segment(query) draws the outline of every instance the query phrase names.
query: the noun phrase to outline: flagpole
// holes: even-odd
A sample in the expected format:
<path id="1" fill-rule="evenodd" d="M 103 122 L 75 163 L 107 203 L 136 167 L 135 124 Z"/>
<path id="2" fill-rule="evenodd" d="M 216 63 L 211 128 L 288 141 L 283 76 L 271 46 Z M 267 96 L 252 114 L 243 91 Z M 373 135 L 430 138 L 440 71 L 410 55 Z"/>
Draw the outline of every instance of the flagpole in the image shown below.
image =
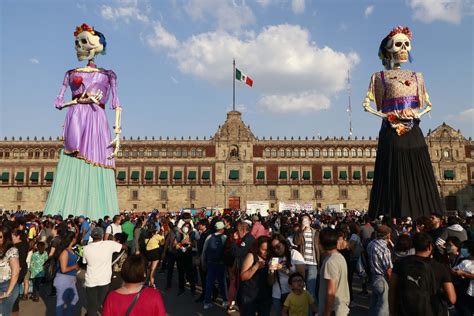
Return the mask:
<path id="1" fill-rule="evenodd" d="M 235 82 L 236 74 L 235 59 L 233 59 L 233 111 L 235 111 Z"/>

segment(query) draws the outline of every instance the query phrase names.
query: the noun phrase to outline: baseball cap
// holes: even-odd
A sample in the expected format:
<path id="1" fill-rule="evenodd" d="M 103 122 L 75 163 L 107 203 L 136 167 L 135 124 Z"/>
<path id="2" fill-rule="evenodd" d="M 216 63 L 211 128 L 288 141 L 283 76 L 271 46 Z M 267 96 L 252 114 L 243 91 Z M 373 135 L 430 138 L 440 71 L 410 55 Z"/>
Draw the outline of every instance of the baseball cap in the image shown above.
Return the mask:
<path id="1" fill-rule="evenodd" d="M 217 230 L 222 229 L 224 229 L 225 226 L 223 222 L 222 221 L 218 221 L 217 223 L 216 221 L 215 227 Z"/>

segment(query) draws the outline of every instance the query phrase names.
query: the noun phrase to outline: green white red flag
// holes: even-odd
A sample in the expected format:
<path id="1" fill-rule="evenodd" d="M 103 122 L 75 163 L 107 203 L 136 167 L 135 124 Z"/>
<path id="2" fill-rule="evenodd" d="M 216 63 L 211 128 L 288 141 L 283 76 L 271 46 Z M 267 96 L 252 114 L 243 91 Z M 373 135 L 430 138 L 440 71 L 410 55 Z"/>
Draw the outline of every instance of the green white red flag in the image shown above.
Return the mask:
<path id="1" fill-rule="evenodd" d="M 253 85 L 253 80 L 248 76 L 240 71 L 239 69 L 235 68 L 236 78 L 236 79 L 241 81 L 248 85 L 248 86 L 252 87 Z"/>

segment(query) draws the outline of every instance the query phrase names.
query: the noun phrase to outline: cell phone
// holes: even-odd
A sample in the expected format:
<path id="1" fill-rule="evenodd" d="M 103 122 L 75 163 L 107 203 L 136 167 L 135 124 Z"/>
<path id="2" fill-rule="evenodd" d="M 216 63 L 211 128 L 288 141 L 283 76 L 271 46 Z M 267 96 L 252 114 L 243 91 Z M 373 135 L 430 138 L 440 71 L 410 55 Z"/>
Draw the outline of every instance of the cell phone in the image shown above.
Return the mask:
<path id="1" fill-rule="evenodd" d="M 273 257 L 271 260 L 271 266 L 274 266 L 278 265 L 279 261 L 279 258 L 277 257 Z"/>

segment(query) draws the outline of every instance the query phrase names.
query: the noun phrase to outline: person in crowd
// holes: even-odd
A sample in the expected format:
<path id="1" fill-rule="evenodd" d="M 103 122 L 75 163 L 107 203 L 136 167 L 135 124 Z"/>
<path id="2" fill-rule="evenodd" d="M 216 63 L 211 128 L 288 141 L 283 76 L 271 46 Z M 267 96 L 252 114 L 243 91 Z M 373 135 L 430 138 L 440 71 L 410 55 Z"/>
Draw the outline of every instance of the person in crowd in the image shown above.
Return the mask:
<path id="1" fill-rule="evenodd" d="M 251 233 L 255 239 L 256 239 L 261 236 L 269 236 L 269 233 L 262 224 L 258 215 L 253 215 L 252 218 L 252 226 Z"/>
<path id="2" fill-rule="evenodd" d="M 192 296 L 194 296 L 196 291 L 195 276 L 195 270 L 193 267 L 193 249 L 196 243 L 195 232 L 191 224 L 187 222 L 185 222 L 177 233 L 176 241 L 177 241 L 176 247 L 177 249 L 176 253 L 176 257 L 178 273 L 178 296 L 183 294 L 185 290 L 185 275 L 188 282 L 189 282 Z"/>
<path id="3" fill-rule="evenodd" d="M 11 316 L 14 303 L 19 295 L 19 288 L 18 281 L 20 273 L 20 266 L 18 249 L 14 245 L 12 238 L 12 233 L 10 227 L 4 224 L 0 226 L 0 315 L 5 316 Z"/>
<path id="4" fill-rule="evenodd" d="M 272 297 L 271 292 L 271 287 L 268 278 L 269 269 L 268 268 L 268 255 L 271 242 L 270 238 L 267 236 L 261 236 L 255 240 L 249 252 L 243 262 L 240 277 L 241 281 L 240 285 L 238 302 L 241 316 L 254 316 L 257 314 L 260 316 L 269 316 L 270 314 Z"/>
<path id="5" fill-rule="evenodd" d="M 382 316 L 389 315 L 388 286 L 388 282 L 391 276 L 393 267 L 391 257 L 391 253 L 388 245 L 392 231 L 387 225 L 381 225 L 376 229 L 377 238 L 369 243 L 367 248 L 370 271 L 371 275 L 372 289 L 372 294 L 370 300 L 369 316 Z"/>
<path id="6" fill-rule="evenodd" d="M 350 230 L 349 237 L 348 248 L 350 252 L 350 259 L 348 269 L 348 278 L 350 293 L 351 303 L 354 299 L 352 283 L 353 285 L 353 277 L 356 270 L 356 266 L 359 259 L 363 251 L 363 245 L 360 236 L 361 229 L 358 223 L 352 220 L 349 224 L 349 232 Z"/>
<path id="7" fill-rule="evenodd" d="M 80 232 L 80 241 L 81 245 L 85 246 L 88 244 L 90 237 L 91 228 L 89 222 L 85 217 L 86 216 L 83 215 L 79 216 Z"/>
<path id="8" fill-rule="evenodd" d="M 73 252 L 72 249 L 76 242 L 75 232 L 69 231 L 66 235 L 58 249 L 59 255 L 59 267 L 53 282 L 53 284 L 56 289 L 56 315 L 60 316 L 64 315 L 69 316 L 73 315 L 75 310 L 76 305 L 79 300 L 79 297 L 76 286 L 76 278 L 79 267 L 77 263 L 78 259 L 78 255 Z"/>
<path id="9" fill-rule="evenodd" d="M 201 263 L 203 267 L 207 272 L 204 306 L 205 310 L 212 308 L 211 298 L 214 284 L 217 280 L 219 288 L 219 291 L 223 301 L 222 305 L 226 308 L 228 307 L 227 295 L 226 291 L 225 266 L 223 257 L 224 251 L 224 247 L 227 237 L 224 233 L 225 224 L 221 221 L 215 222 L 215 232 L 208 236 L 205 241 L 203 247 L 203 254 L 201 258 Z"/>
<path id="10" fill-rule="evenodd" d="M 169 229 L 167 236 L 166 234 L 165 240 L 163 256 L 166 261 L 167 276 L 166 283 L 166 291 L 171 289 L 173 273 L 176 260 L 177 251 L 176 247 L 177 243 L 177 236 L 178 228 L 170 221 L 168 225 Z"/>
<path id="11" fill-rule="evenodd" d="M 415 251 L 412 244 L 412 240 L 410 236 L 406 234 L 401 234 L 403 235 L 400 235 L 396 244 L 395 245 L 394 250 L 392 256 L 392 263 L 393 263 L 404 257 L 415 254 Z"/>
<path id="12" fill-rule="evenodd" d="M 36 246 L 36 250 L 33 252 L 31 260 L 30 269 L 30 277 L 32 281 L 33 289 L 31 299 L 35 302 L 39 302 L 39 290 L 40 286 L 43 281 L 44 271 L 43 266 L 48 258 L 48 256 L 45 250 L 45 244 L 43 241 L 39 241 Z"/>
<path id="13" fill-rule="evenodd" d="M 12 240 L 14 245 L 18 250 L 19 257 L 20 271 L 18 278 L 18 285 L 20 286 L 23 282 L 28 271 L 27 259 L 29 248 L 27 237 L 26 233 L 22 230 L 18 228 L 13 230 L 12 236 Z M 20 294 L 16 299 L 14 303 L 12 311 L 12 315 L 18 315 L 19 311 Z M 16 227 L 25 227 L 20 225 Z"/>
<path id="14" fill-rule="evenodd" d="M 269 280 L 272 285 L 272 291 L 273 309 L 276 315 L 281 315 L 282 311 L 282 307 L 291 290 L 288 281 L 290 274 L 297 272 L 304 277 L 305 271 L 305 261 L 301 253 L 296 250 L 291 248 L 285 237 L 279 234 L 277 234 L 272 237 L 270 251 Z"/>
<path id="15" fill-rule="evenodd" d="M 208 219 L 204 218 L 199 221 L 197 226 L 198 232 L 199 237 L 197 243 L 197 249 L 199 277 L 201 282 L 201 286 L 203 290 L 200 296 L 194 301 L 197 303 L 202 303 L 205 297 L 204 293 L 206 288 L 207 271 L 204 269 L 200 259 L 203 254 L 204 243 L 208 236 L 212 233 L 209 227 L 209 223 Z M 213 285 L 213 297 L 216 297 L 218 295 L 214 292 L 218 292 Z"/>
<path id="16" fill-rule="evenodd" d="M 306 287 L 314 299 L 316 296 L 317 279 L 318 271 L 318 266 L 320 262 L 319 231 L 311 227 L 311 219 L 309 215 L 303 214 L 300 219 L 301 230 L 295 234 L 293 242 L 297 247 L 298 252 L 302 254 L 305 260 L 305 269 Z"/>
<path id="17" fill-rule="evenodd" d="M 325 316 L 330 316 L 333 311 L 336 316 L 349 315 L 350 294 L 347 273 L 347 262 L 337 249 L 339 236 L 338 231 L 331 228 L 324 228 L 320 234 L 320 244 L 325 254 L 325 258 L 321 266 L 319 292 L 319 312 Z"/>
<path id="18" fill-rule="evenodd" d="M 133 222 L 132 224 L 129 214 L 125 215 L 124 220 L 121 226 L 122 232 L 126 234 L 127 234 L 127 236 L 126 245 L 129 253 L 127 254 L 132 254 L 133 243 L 134 237 L 134 227 Z"/>
<path id="19" fill-rule="evenodd" d="M 463 242 L 468 239 L 467 238 L 467 233 L 465 229 L 460 225 L 460 221 L 459 217 L 455 216 L 449 216 L 448 219 L 447 223 L 447 227 L 443 232 L 443 233 L 440 237 L 441 239 L 445 241 L 450 237 L 456 237 L 462 242 Z"/>
<path id="20" fill-rule="evenodd" d="M 146 225 L 147 235 L 144 240 L 145 248 L 144 255 L 148 262 L 147 267 L 148 265 L 147 273 L 150 287 L 155 287 L 155 275 L 161 255 L 160 249 L 164 244 L 164 238 L 159 228 L 152 222 L 148 222 Z"/>
<path id="21" fill-rule="evenodd" d="M 461 251 L 461 244 L 462 244 L 458 237 L 453 236 L 446 238 L 445 249 L 445 260 L 446 266 L 450 269 L 451 269 L 458 265 L 462 259 L 460 251 Z"/>
<path id="22" fill-rule="evenodd" d="M 122 249 L 122 245 L 114 241 L 108 240 L 103 240 L 104 232 L 101 227 L 96 227 L 92 230 L 91 235 L 93 242 L 84 247 L 83 252 L 83 263 L 88 265 L 85 276 L 85 283 L 87 303 L 86 307 L 88 315 L 95 315 L 103 309 L 101 308 L 108 290 L 112 275 L 112 256 L 114 252 L 118 252 Z"/>
<path id="23" fill-rule="evenodd" d="M 372 239 L 375 230 L 371 223 L 371 219 L 369 215 L 367 214 L 363 216 L 364 225 L 361 228 L 360 235 L 363 245 L 367 246 L 368 244 Z"/>
<path id="24" fill-rule="evenodd" d="M 118 233 L 114 235 L 114 241 L 119 243 L 123 246 L 120 252 L 114 252 L 112 256 L 112 274 L 111 281 L 109 289 L 109 292 L 117 289 L 121 287 L 123 281 L 121 277 L 121 271 L 123 264 L 128 256 L 128 248 L 126 247 L 127 237 L 126 233 Z"/>
<path id="25" fill-rule="evenodd" d="M 462 243 L 461 254 L 462 258 L 459 263 L 450 270 L 456 280 L 455 287 L 457 300 L 455 306 L 457 315 L 462 316 L 470 316 L 474 315 L 474 241 L 469 240 Z"/>
<path id="26" fill-rule="evenodd" d="M 142 230 L 146 230 L 144 228 L 146 223 L 145 222 L 142 218 L 143 217 L 138 217 L 137 222 L 136 220 L 133 232 L 133 242 L 131 252 L 131 254 L 140 254 L 143 249 L 140 249 L 140 238 L 142 231 Z"/>
<path id="27" fill-rule="evenodd" d="M 125 315 L 134 316 L 147 315 L 162 316 L 166 316 L 166 310 L 160 292 L 153 288 L 145 287 L 146 273 L 146 262 L 142 255 L 130 255 L 125 261 L 122 267 L 121 276 L 124 282 L 120 288 L 109 293 L 105 301 L 102 316 L 108 316 Z"/>
<path id="28" fill-rule="evenodd" d="M 442 263 L 442 256 L 444 253 L 444 245 L 446 236 L 445 232 L 446 228 L 442 224 L 442 216 L 437 213 L 431 213 L 430 215 L 431 225 L 431 229 L 427 233 L 432 237 L 435 247 L 433 254 L 433 258 L 438 261 Z M 445 237 L 443 240 L 443 235 Z"/>
<path id="29" fill-rule="evenodd" d="M 26 261 L 27 269 L 23 282 L 23 295 L 21 296 L 21 300 L 28 300 L 28 296 L 30 288 L 30 270 L 31 260 L 33 252 L 35 245 L 35 241 L 34 239 L 30 239 L 30 236 L 28 236 L 28 240 L 26 242 L 28 246 L 28 251 Z"/>
<path id="30" fill-rule="evenodd" d="M 118 233 L 122 233 L 122 227 L 120 223 L 121 223 L 121 216 L 119 215 L 115 215 L 111 224 L 107 226 L 106 230 L 105 231 L 105 240 L 112 240 L 114 235 Z"/>
<path id="31" fill-rule="evenodd" d="M 255 239 L 250 232 L 250 226 L 247 222 L 243 221 L 239 221 L 237 224 L 237 229 L 234 233 L 233 239 L 233 243 L 231 245 L 231 252 L 234 258 L 234 262 L 233 269 L 234 277 L 230 281 L 228 296 L 228 299 L 230 303 L 228 310 L 230 312 L 235 311 L 237 307 L 236 308 L 235 299 L 239 288 L 240 280 L 240 273 L 241 269 L 244 259 L 248 252 L 251 246 Z"/>
<path id="32" fill-rule="evenodd" d="M 308 315 L 310 308 L 312 313 L 316 314 L 318 312 L 318 308 L 314 302 L 314 299 L 308 291 L 304 289 L 304 276 L 297 272 L 293 272 L 288 279 L 288 283 L 291 289 L 291 291 L 284 301 L 283 308 L 281 315 L 284 316 L 304 316 Z"/>
<path id="33" fill-rule="evenodd" d="M 455 304 L 456 300 L 456 295 L 453 284 L 448 270 L 441 264 L 431 258 L 433 250 L 433 241 L 429 234 L 425 233 L 416 233 L 413 237 L 413 245 L 415 249 L 415 255 L 405 257 L 396 262 L 390 280 L 390 315 L 398 315 L 402 316 L 415 315 L 447 315 L 447 311 L 441 300 L 446 299 L 450 304 Z"/>
<path id="34" fill-rule="evenodd" d="M 432 228 L 432 223 L 430 217 L 426 216 L 422 216 L 415 220 L 414 226 L 416 229 L 415 233 L 416 232 L 430 232 Z M 413 232 L 413 229 L 410 233 L 410 235 L 412 235 L 411 232 Z"/>

